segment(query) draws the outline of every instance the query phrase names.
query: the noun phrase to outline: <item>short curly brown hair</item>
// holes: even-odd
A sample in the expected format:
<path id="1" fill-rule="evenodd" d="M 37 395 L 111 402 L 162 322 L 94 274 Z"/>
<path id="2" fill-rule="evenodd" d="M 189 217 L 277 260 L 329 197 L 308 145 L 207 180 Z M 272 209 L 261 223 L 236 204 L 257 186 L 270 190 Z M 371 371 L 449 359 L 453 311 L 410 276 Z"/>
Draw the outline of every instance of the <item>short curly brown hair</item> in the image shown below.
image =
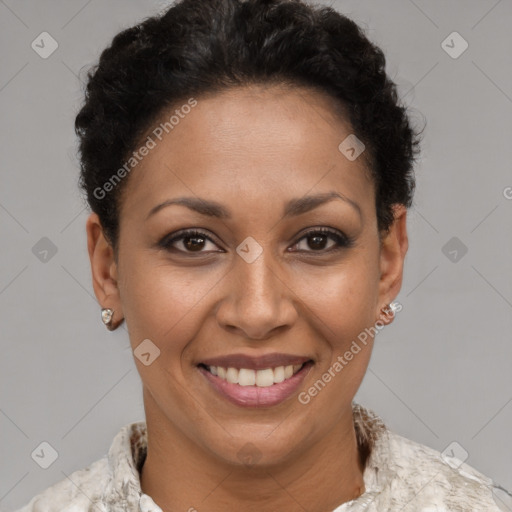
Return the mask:
<path id="1" fill-rule="evenodd" d="M 80 186 L 86 194 L 89 207 L 98 214 L 105 234 L 117 254 L 121 195 L 127 181 L 126 177 L 105 196 L 103 186 L 129 158 L 148 130 L 165 111 L 190 97 L 219 92 L 234 87 L 259 83 L 314 87 L 329 94 L 348 115 L 353 133 L 363 141 L 371 162 L 370 171 L 376 190 L 375 200 L 379 232 L 388 230 L 393 220 L 392 205 L 398 203 L 411 207 L 415 187 L 414 160 L 419 151 L 420 133 L 412 128 L 405 106 L 399 103 L 396 86 L 385 72 L 386 61 L 382 50 L 369 41 L 356 23 L 329 7 L 308 5 L 301 0 L 181 0 L 167 10 L 117 34 L 101 55 L 98 63 L 88 71 L 85 102 L 75 119 L 75 131 L 78 137 L 81 167 Z"/>

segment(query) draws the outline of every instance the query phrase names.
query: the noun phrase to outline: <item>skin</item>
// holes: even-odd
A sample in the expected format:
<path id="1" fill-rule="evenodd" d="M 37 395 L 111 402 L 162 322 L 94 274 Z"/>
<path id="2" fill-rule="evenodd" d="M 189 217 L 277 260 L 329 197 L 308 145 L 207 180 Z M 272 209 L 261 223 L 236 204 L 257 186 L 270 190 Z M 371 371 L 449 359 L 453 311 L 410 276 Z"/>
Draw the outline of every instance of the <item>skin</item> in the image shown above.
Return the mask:
<path id="1" fill-rule="evenodd" d="M 373 184 L 365 171 L 365 154 L 350 162 L 337 147 L 353 131 L 333 109 L 333 100 L 317 90 L 252 85 L 197 99 L 198 103 L 129 175 L 120 215 L 119 252 L 116 256 L 104 235 L 97 214 L 90 214 L 86 224 L 94 290 L 100 306 L 115 309 L 114 324 L 126 321 L 132 349 L 148 338 L 159 348 L 160 354 L 148 367 L 133 357 L 141 378 L 148 431 L 148 453 L 141 475 L 141 488 L 164 510 L 222 510 L 327 512 L 364 492 L 363 468 L 359 461 L 351 404 L 365 374 L 373 345 L 373 339 L 306 405 L 299 403 L 296 394 L 277 406 L 255 409 L 239 407 L 217 394 L 196 367 L 203 359 L 235 353 L 255 355 L 278 352 L 307 356 L 315 362 L 298 391 L 307 391 L 347 350 L 360 333 L 380 319 L 387 325 L 393 319 L 382 315 L 381 308 L 393 301 L 401 288 L 404 259 L 407 251 L 406 208 L 396 204 L 394 221 L 388 234 L 378 235 Z M 214 199 L 232 212 L 232 219 L 209 218 L 180 205 L 168 206 L 146 220 L 147 213 L 157 204 L 180 195 Z M 284 203 L 291 199 L 334 190 L 358 204 L 361 214 L 345 200 L 333 200 L 295 217 L 283 218 Z M 305 232 L 322 226 L 338 230 L 355 239 L 353 246 L 330 251 L 337 243 L 327 235 L 320 247 Z M 214 240 L 180 239 L 168 250 L 157 247 L 164 236 L 186 228 L 198 228 Z M 235 250 L 250 235 L 264 250 L 254 262 L 248 264 Z M 252 464 L 244 464 L 238 453 L 244 448 L 253 454 Z M 191 251 L 191 241 L 200 247 Z"/>

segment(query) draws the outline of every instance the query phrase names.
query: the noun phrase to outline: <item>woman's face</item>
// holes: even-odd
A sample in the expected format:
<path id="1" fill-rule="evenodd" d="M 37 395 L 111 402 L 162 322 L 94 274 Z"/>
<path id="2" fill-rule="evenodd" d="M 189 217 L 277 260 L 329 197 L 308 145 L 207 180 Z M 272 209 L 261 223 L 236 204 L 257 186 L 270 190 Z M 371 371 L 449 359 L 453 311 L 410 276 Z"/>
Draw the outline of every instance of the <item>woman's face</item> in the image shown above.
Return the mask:
<path id="1" fill-rule="evenodd" d="M 147 421 L 177 435 L 216 458 L 229 463 L 253 462 L 273 464 L 289 460 L 327 438 L 334 427 L 351 425 L 351 403 L 368 366 L 373 341 L 367 330 L 381 317 L 380 309 L 395 298 L 401 286 L 403 260 L 407 249 L 404 209 L 399 209 L 390 234 L 379 241 L 373 186 L 364 167 L 364 153 L 352 161 L 337 148 L 351 132 L 350 127 L 332 113 L 332 99 L 306 89 L 273 88 L 243 87 L 198 100 L 194 107 L 180 109 L 179 122 L 160 140 L 151 132 L 155 145 L 132 171 L 125 191 L 120 219 L 119 257 L 117 265 L 100 231 L 94 213 L 87 222 L 95 291 L 102 306 L 115 309 L 115 319 L 124 316 L 143 385 Z M 176 236 L 185 229 L 200 233 Z M 179 199 L 183 204 L 158 205 Z"/>

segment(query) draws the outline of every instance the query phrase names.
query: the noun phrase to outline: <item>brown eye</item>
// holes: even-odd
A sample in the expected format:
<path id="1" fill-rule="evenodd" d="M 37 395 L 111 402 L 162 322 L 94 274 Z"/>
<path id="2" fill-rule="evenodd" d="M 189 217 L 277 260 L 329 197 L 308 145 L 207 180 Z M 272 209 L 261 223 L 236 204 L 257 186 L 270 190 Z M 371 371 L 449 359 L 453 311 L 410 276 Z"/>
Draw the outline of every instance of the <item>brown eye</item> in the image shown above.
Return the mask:
<path id="1" fill-rule="evenodd" d="M 305 234 L 295 245 L 300 252 L 323 252 L 321 253 L 329 252 L 343 248 L 350 247 L 353 243 L 350 238 L 340 232 L 339 232 L 324 228 L 320 229 L 312 230 Z M 304 239 L 305 243 L 301 249 L 300 245 Z M 331 240 L 332 244 L 329 244 L 329 239 Z"/>
<path id="2" fill-rule="evenodd" d="M 189 253 L 195 253 L 212 252 L 210 251 L 203 251 L 208 242 L 215 245 L 212 239 L 203 232 L 195 230 L 186 230 L 188 231 L 183 231 L 176 234 L 170 238 L 166 237 L 159 244 L 159 246 L 167 250 L 175 249 L 180 252 Z M 179 248 L 178 243 L 181 243 L 183 248 Z"/>
<path id="3" fill-rule="evenodd" d="M 195 252 L 199 251 L 204 247 L 205 243 L 205 239 L 200 236 L 195 235 L 193 236 L 182 237 L 184 247 L 188 250 L 194 251 Z"/>
<path id="4" fill-rule="evenodd" d="M 311 234 L 306 237 L 305 237 L 308 242 L 308 246 L 312 249 L 317 250 L 322 250 L 326 248 L 326 244 L 328 243 L 329 239 L 328 235 L 322 234 Z"/>

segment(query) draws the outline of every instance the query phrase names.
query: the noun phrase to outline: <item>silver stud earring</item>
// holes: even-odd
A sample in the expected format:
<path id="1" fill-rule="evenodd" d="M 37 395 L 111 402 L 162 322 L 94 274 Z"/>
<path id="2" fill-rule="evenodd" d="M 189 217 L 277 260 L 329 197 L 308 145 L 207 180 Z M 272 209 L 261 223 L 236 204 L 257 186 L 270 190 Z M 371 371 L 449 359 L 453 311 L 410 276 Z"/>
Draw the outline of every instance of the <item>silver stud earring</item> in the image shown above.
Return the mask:
<path id="1" fill-rule="evenodd" d="M 102 308 L 101 313 L 101 317 L 103 322 L 107 328 L 108 329 L 112 331 L 114 329 L 112 325 L 112 321 L 114 312 L 114 310 L 109 308 Z"/>
<path id="2" fill-rule="evenodd" d="M 391 303 L 385 306 L 386 307 L 381 308 L 381 312 L 382 312 L 387 316 L 394 316 L 395 313 L 397 308 L 396 307 L 395 303 Z"/>

